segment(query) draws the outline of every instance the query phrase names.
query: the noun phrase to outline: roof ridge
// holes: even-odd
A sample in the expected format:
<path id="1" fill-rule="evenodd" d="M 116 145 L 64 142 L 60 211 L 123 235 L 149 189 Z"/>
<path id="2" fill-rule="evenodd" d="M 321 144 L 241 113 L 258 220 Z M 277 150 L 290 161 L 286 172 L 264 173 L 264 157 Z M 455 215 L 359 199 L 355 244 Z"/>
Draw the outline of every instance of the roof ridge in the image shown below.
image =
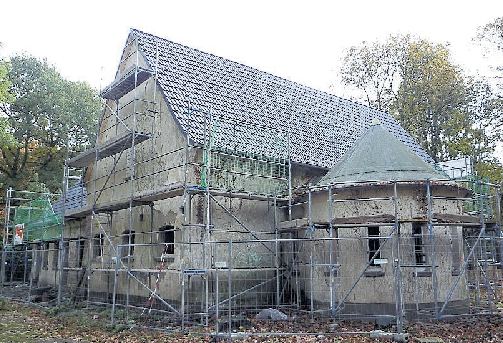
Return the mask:
<path id="1" fill-rule="evenodd" d="M 290 160 L 295 163 L 303 163 L 328 168 L 333 166 L 365 131 L 373 118 L 377 118 L 394 136 L 407 145 L 418 155 L 430 163 L 432 159 L 426 153 L 389 113 L 383 112 L 354 101 L 293 81 L 223 57 L 194 48 L 136 29 L 131 29 L 131 37 L 138 42 L 138 48 L 148 64 L 153 66 L 158 58 L 158 77 L 159 87 L 176 122 L 184 134 L 188 134 L 195 143 L 202 143 L 205 139 L 203 129 L 192 124 L 196 120 L 201 121 L 203 117 L 189 117 L 187 112 L 188 106 L 199 111 L 211 110 L 212 114 L 221 117 L 221 126 L 227 126 L 226 138 L 219 142 L 220 146 L 238 151 L 258 153 L 272 157 L 278 154 L 277 146 L 288 144 Z M 288 139 L 278 138 L 275 142 L 270 134 L 256 126 L 257 123 L 272 131 L 288 133 Z"/>
<path id="2" fill-rule="evenodd" d="M 259 69 L 243 63 L 229 59 L 225 57 L 214 54 L 215 53 L 206 52 L 197 48 L 191 47 L 187 45 L 165 38 L 137 29 L 131 27 L 131 32 L 138 32 L 164 41 L 169 42 L 188 49 L 197 51 L 203 54 L 215 57 L 236 64 L 252 69 L 259 72 L 273 77 L 279 79 L 295 84 L 303 88 L 307 88 L 314 91 L 316 93 L 322 93 L 335 98 L 339 99 L 343 101 L 349 102 L 359 106 L 362 106 L 374 111 L 381 112 L 380 110 L 373 108 L 359 102 L 349 99 L 341 97 L 332 93 L 327 92 L 301 83 L 293 80 L 288 79 L 284 77 L 276 75 L 272 73 L 265 71 Z"/>

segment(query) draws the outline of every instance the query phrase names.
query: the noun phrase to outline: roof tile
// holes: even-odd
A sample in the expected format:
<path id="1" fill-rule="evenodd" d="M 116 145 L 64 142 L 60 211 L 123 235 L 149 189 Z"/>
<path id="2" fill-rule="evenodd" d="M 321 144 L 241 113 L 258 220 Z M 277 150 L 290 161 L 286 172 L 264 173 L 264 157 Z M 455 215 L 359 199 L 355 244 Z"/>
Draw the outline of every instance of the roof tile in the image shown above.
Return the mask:
<path id="1" fill-rule="evenodd" d="M 195 143 L 204 144 L 204 111 L 211 113 L 212 120 L 211 125 L 214 145 L 224 148 L 284 158 L 289 155 L 292 162 L 310 164 L 327 168 L 332 167 L 368 128 L 375 117 L 384 127 L 425 161 L 434 162 L 395 120 L 388 114 L 342 98 L 284 79 L 230 60 L 207 53 L 134 29 L 130 32 L 137 38 L 140 49 L 153 71 L 158 63 L 158 81 L 182 129 Z M 199 112 L 191 110 L 190 119 L 187 111 L 189 104 L 193 107 L 198 107 Z M 193 125 L 197 121 L 202 125 Z M 159 60 L 155 59 L 158 51 Z"/>

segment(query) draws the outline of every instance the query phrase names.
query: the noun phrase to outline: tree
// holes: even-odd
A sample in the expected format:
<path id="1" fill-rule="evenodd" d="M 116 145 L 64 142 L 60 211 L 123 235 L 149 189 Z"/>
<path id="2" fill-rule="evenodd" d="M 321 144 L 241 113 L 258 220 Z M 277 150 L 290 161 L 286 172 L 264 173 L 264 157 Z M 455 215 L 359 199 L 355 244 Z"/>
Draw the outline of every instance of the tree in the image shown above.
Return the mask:
<path id="1" fill-rule="evenodd" d="M 500 124 L 501 120 L 501 114 L 503 110 L 503 102 L 500 96 L 494 92 L 493 88 L 487 81 L 481 80 L 471 81 L 469 89 L 469 102 L 466 109 L 467 113 L 471 116 L 471 140 L 474 144 L 470 146 L 471 150 L 466 151 L 469 155 L 473 156 L 476 162 L 492 161 L 496 143 L 502 140 L 503 128 Z"/>
<path id="2" fill-rule="evenodd" d="M 417 37 L 405 36 L 390 37 L 385 43 L 364 44 L 350 49 L 342 68 L 343 83 L 354 86 L 362 91 L 369 106 L 390 112 L 411 135 L 416 138 L 424 150 L 436 161 L 440 161 L 469 155 L 482 146 L 480 140 L 484 138 L 474 130 L 474 125 L 486 111 L 471 112 L 476 108 L 470 105 L 474 98 L 476 87 L 472 86 L 472 81 L 464 77 L 462 70 L 452 62 L 447 44 L 435 44 Z M 485 144 L 484 151 L 489 149 L 491 145 Z M 478 96 L 484 94 L 479 91 Z"/>
<path id="3" fill-rule="evenodd" d="M 3 60 L 0 60 L 0 103 L 11 102 L 13 99 L 12 95 L 9 93 L 9 89 L 11 85 L 11 83 L 8 78 L 8 72 L 10 68 L 10 66 L 8 62 Z M 0 48 L 2 47 L 2 43 L 0 41 Z"/>
<path id="4" fill-rule="evenodd" d="M 13 101 L 13 96 L 9 92 L 9 88 L 11 87 L 11 83 L 8 78 L 8 74 L 10 67 L 9 63 L 3 60 L 0 60 L 0 103 L 9 103 Z M 15 140 L 12 134 L 12 129 L 8 124 L 6 118 L 0 118 L 0 148 L 6 144 L 14 144 Z M 0 42 L 0 48 L 3 46 Z"/>
<path id="5" fill-rule="evenodd" d="M 398 65 L 396 59 L 397 55 L 391 42 L 382 43 L 378 42 L 371 43 L 363 42 L 360 47 L 352 47 L 348 50 L 343 62 L 341 73 L 343 85 L 351 85 L 364 92 L 364 100 L 369 106 L 377 109 L 383 111 L 389 110 L 390 97 L 392 94 L 393 85 L 398 74 Z"/>
<path id="6" fill-rule="evenodd" d="M 28 189 L 30 182 L 40 183 L 46 189 L 52 192 L 60 191 L 64 161 L 66 154 L 67 142 L 71 150 L 91 144 L 99 107 L 99 100 L 96 92 L 86 83 L 68 81 L 61 77 L 55 68 L 48 63 L 26 55 L 20 55 L 10 59 L 11 68 L 8 73 L 8 78 L 11 83 L 10 90 L 15 100 L 11 103 L 1 103 L 0 111 L 12 129 L 15 142 L 2 147 L 1 152 L 3 157 L 0 161 L 1 178 L 5 186 L 20 189 Z"/>
<path id="7" fill-rule="evenodd" d="M 465 83 L 460 69 L 450 62 L 450 53 L 446 46 L 439 44 L 433 44 L 425 40 L 408 40 L 406 47 L 398 58 L 399 62 L 400 84 L 390 106 L 391 112 L 408 132 L 417 139 L 424 150 L 437 162 L 456 157 L 463 151 L 457 151 L 449 147 L 466 138 L 466 132 L 470 128 L 469 115 L 463 111 L 467 98 Z"/>
<path id="8" fill-rule="evenodd" d="M 495 49 L 498 56 L 500 57 L 496 60 L 500 63 L 503 56 L 503 17 L 499 17 L 484 26 L 478 28 L 475 40 L 481 43 L 487 43 L 490 49 L 490 50 Z M 495 66 L 494 69 L 501 73 L 503 70 L 503 62 L 502 64 Z M 503 76 L 499 76 L 500 80 Z M 499 86 L 502 87 L 502 85 Z"/>
<path id="9" fill-rule="evenodd" d="M 503 90 L 503 84 L 500 82 L 503 77 L 503 63 L 501 62 L 503 57 L 503 17 L 499 17 L 494 20 L 481 27 L 478 28 L 475 40 L 486 47 L 486 55 L 496 55 L 497 58 L 493 60 L 496 64 L 493 68 L 497 73 L 495 79 L 500 91 Z M 501 93 L 498 95 L 493 95 L 494 100 L 498 105 L 494 111 L 492 120 L 487 127 L 486 131 L 493 134 L 494 137 L 501 142 L 503 132 L 503 125 L 502 104 L 503 100 Z M 480 173 L 490 177 L 493 182 L 499 182 L 503 187 L 503 168 L 501 164 L 496 161 L 491 161 L 484 165 L 479 165 Z"/>

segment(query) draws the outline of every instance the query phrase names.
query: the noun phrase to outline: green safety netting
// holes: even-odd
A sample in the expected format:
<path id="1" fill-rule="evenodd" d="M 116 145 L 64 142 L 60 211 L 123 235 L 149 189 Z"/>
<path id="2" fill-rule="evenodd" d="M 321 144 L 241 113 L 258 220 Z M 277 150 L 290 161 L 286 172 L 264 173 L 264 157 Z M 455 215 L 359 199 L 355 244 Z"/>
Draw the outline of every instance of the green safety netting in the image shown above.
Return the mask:
<path id="1" fill-rule="evenodd" d="M 489 178 L 482 178 L 475 175 L 468 175 L 461 183 L 472 190 L 474 194 L 473 196 L 473 200 L 465 203 L 464 205 L 464 209 L 468 214 L 478 216 L 482 215 L 486 218 L 493 218 L 494 212 L 494 208 L 495 204 L 493 202 L 494 194 L 494 187 L 489 186 L 487 183 L 489 182 Z"/>
<path id="2" fill-rule="evenodd" d="M 48 240 L 60 237 L 61 233 L 62 214 L 55 214 L 49 199 L 46 195 L 23 204 L 16 208 L 14 218 L 14 225 L 24 224 L 24 228 L 23 241 L 27 242 L 39 240 Z"/>

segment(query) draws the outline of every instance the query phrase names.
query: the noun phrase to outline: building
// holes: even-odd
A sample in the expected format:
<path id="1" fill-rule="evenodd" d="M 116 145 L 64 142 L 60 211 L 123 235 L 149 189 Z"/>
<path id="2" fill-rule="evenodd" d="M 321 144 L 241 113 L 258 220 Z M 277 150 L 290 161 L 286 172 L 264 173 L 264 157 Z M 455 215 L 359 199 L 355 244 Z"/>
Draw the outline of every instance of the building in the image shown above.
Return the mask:
<path id="1" fill-rule="evenodd" d="M 488 228 L 499 233 L 499 215 L 466 206 L 475 192 L 468 185 L 455 183 L 432 167 L 433 161 L 390 115 L 252 68 L 136 30 L 130 30 L 114 81 L 100 93 L 106 102 L 95 148 L 68 159 L 67 177 L 82 173 L 83 181 L 66 192 L 73 195 L 78 188 L 86 194 L 63 208 L 64 217 L 62 238 L 54 237 L 36 244 L 33 273 L 39 285 L 59 285 L 60 295 L 133 308 L 153 307 L 177 318 L 198 315 L 206 320 L 224 309 L 238 312 L 279 307 L 331 315 L 437 316 L 446 313 L 466 313 L 470 308 L 469 280 L 465 272 L 473 254 L 470 247 L 465 261 L 464 229 L 468 227 L 480 233 L 472 245 L 477 246 Z M 494 266 L 501 260 L 495 253 Z"/>

